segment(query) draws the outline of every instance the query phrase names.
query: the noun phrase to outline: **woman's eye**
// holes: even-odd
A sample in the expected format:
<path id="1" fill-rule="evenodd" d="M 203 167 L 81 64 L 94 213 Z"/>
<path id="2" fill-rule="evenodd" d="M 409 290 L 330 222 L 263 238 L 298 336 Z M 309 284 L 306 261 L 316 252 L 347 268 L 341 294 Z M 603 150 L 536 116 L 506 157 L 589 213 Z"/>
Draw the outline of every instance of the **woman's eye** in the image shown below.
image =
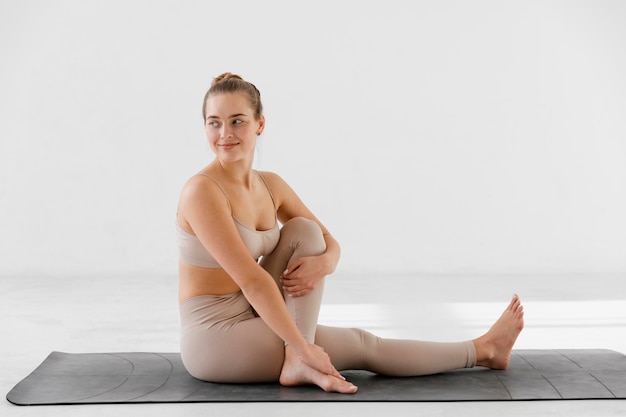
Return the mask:
<path id="1" fill-rule="evenodd" d="M 213 127 L 218 127 L 219 125 L 220 124 L 216 121 L 211 121 L 207 122 L 208 126 Z"/>
<path id="2" fill-rule="evenodd" d="M 240 119 L 235 119 L 234 121 L 233 119 L 233 124 L 240 124 L 244 122 Z"/>

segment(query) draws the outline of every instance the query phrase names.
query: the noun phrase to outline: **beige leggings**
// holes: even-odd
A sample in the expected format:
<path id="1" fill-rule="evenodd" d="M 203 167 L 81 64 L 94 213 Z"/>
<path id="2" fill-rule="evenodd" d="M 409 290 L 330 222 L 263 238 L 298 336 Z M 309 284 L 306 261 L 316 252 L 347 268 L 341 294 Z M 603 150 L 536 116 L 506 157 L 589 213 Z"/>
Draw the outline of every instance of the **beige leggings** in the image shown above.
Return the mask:
<path id="1" fill-rule="evenodd" d="M 225 295 L 208 295 L 191 298 L 180 305 L 181 325 L 181 357 L 186 368 L 192 376 L 205 381 L 239 383 L 277 381 L 284 361 L 284 344 L 255 312 L 241 292 Z M 284 297 L 287 306 L 299 329 L 307 340 L 324 348 L 329 355 L 333 364 L 338 370 L 361 369 L 392 376 L 416 376 L 475 366 L 475 350 L 472 342 L 442 343 L 380 338 L 362 329 L 330 327 L 317 324 L 323 289 L 323 283 L 312 292 L 302 297 Z M 261 260 L 261 264 L 274 278 L 281 289 L 279 277 L 289 263 L 301 257 L 319 255 L 325 251 L 325 243 L 320 229 L 315 222 L 302 218 L 296 218 L 289 221 L 282 227 L 280 241 L 273 252 Z"/>

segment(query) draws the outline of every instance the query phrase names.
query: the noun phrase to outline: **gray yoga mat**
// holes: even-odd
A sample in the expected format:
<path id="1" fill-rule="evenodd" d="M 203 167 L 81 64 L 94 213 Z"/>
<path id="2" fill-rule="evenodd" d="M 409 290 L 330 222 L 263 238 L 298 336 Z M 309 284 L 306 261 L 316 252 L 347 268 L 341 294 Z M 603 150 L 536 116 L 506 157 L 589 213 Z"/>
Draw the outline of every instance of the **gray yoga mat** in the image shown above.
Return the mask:
<path id="1" fill-rule="evenodd" d="M 435 375 L 418 377 L 386 377 L 363 371 L 346 371 L 341 373 L 360 387 L 356 395 L 329 394 L 314 386 L 282 387 L 278 383 L 256 384 L 225 384 L 202 382 L 191 377 L 184 368 L 178 353 L 85 353 L 73 354 L 53 352 L 28 376 L 16 385 L 7 395 L 7 400 L 17 405 L 43 405 L 66 404 L 195 402 L 210 402 L 361 401 L 391 402 L 413 401 L 497 401 L 520 400 L 599 399 L 626 399 L 626 356 L 614 351 L 601 349 L 587 350 L 514 350 L 508 370 L 497 371 L 480 368 L 453 371 Z"/>

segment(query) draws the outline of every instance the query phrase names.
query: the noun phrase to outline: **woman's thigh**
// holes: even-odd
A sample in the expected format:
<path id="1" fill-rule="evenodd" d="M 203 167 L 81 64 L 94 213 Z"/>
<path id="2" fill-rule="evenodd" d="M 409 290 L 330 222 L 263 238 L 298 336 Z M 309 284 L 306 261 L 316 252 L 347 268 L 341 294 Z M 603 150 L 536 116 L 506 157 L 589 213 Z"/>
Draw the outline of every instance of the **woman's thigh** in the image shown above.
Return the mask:
<path id="1" fill-rule="evenodd" d="M 184 365 L 191 375 L 198 379 L 215 382 L 226 382 L 239 383 L 277 381 L 284 361 L 284 343 L 265 323 L 260 317 L 256 317 L 249 308 L 244 308 L 247 302 L 238 295 L 231 300 L 225 297 L 208 297 L 193 299 L 181 306 L 181 355 Z"/>
<path id="2" fill-rule="evenodd" d="M 205 381 L 239 383 L 277 381 L 284 361 L 284 344 L 267 326 L 259 317 L 240 322 L 226 330 L 207 329 L 195 331 L 184 338 L 181 349 L 184 364 L 192 376 Z"/>

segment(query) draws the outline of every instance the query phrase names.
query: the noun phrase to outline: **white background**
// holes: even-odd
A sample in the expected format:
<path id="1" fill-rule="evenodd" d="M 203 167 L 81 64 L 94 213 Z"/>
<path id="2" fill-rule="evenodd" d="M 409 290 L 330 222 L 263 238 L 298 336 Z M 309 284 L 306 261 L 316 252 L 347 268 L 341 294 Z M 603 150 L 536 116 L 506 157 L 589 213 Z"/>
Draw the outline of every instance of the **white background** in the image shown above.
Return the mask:
<path id="1" fill-rule="evenodd" d="M 355 272 L 464 273 L 608 273 L 626 270 L 626 1 L 314 1 L 66 1 L 0 0 L 0 275 L 174 273 L 178 264 L 173 221 L 181 184 L 213 158 L 203 135 L 201 100 L 213 77 L 225 71 L 237 72 L 261 89 L 268 125 L 260 140 L 257 169 L 276 171 L 288 181 L 341 242 L 343 254 L 339 270 Z"/>

